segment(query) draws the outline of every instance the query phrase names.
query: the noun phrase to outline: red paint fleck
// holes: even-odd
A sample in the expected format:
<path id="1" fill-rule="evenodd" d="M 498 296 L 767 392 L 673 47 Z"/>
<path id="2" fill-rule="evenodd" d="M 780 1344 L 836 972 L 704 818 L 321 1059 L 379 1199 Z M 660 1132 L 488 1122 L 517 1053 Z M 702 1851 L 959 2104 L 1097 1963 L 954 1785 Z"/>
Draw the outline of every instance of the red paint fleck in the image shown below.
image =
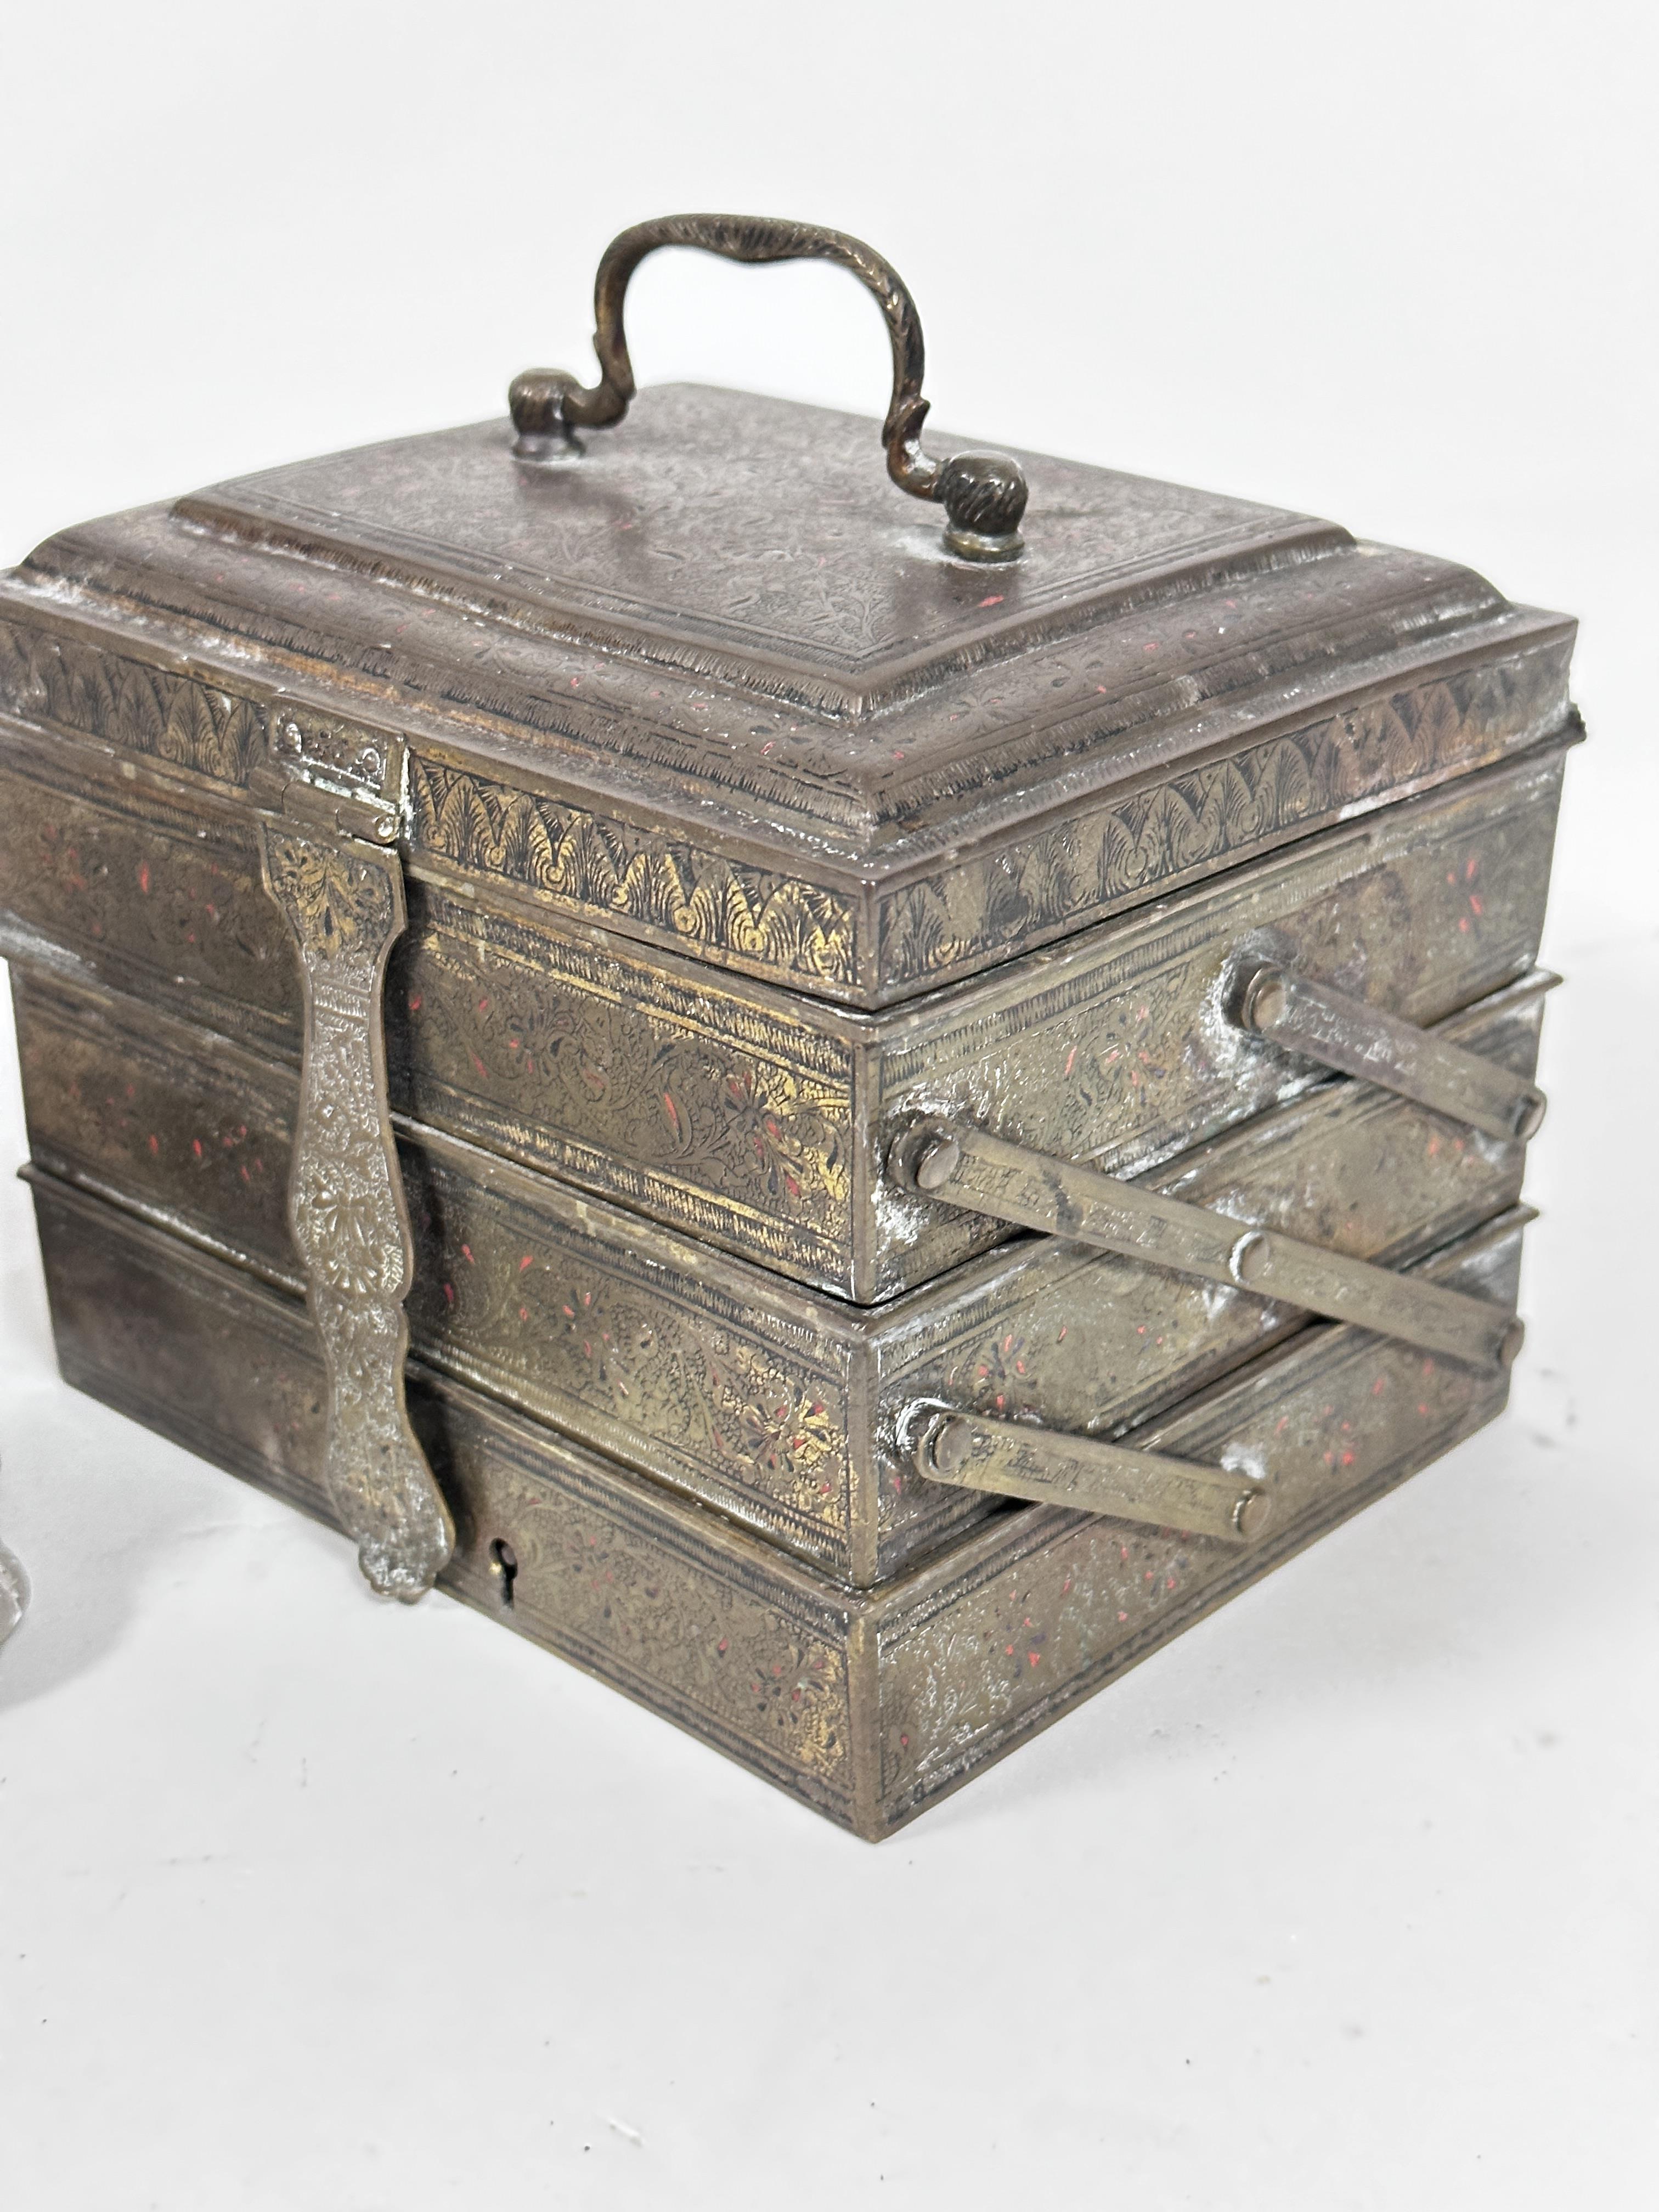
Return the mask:
<path id="1" fill-rule="evenodd" d="M 521 1305 L 519 1310 L 519 1317 L 521 1322 L 526 1322 L 528 1318 L 528 1309 Z"/>
<path id="2" fill-rule="evenodd" d="M 1334 1466 L 1334 1456 L 1333 1453 L 1328 1450 L 1323 1455 L 1324 1463 L 1328 1468 Z"/>
<path id="3" fill-rule="evenodd" d="M 529 1269 L 533 1263 L 532 1255 L 527 1254 L 522 1256 L 520 1264 L 520 1270 L 521 1273 Z"/>
<path id="4" fill-rule="evenodd" d="M 1073 1073 L 1079 1048 L 1074 1044 L 1068 1053 L 1064 1067 L 1063 1073 L 1066 1078 L 1069 1078 Z"/>
<path id="5" fill-rule="evenodd" d="M 1014 1655 L 1015 1647 L 1011 1644 L 1005 1647 L 1006 1656 L 1013 1656 Z"/>
<path id="6" fill-rule="evenodd" d="M 153 1133 L 148 1136 L 147 1141 L 149 1149 L 153 1154 L 159 1154 L 159 1140 L 157 1136 Z"/>
<path id="7" fill-rule="evenodd" d="M 1466 915 L 1459 918 L 1458 927 L 1460 933 L 1468 933 L 1470 927 L 1469 917 Z"/>
<path id="8" fill-rule="evenodd" d="M 422 998 L 421 994 L 417 994 L 409 998 L 407 1004 L 409 1012 L 413 1013 L 418 1012 L 422 1004 Z"/>
<path id="9" fill-rule="evenodd" d="M 1345 1467 L 1350 1467 L 1355 1463 L 1356 1455 L 1352 1449 L 1345 1449 L 1340 1455 L 1340 1464 Z"/>
<path id="10" fill-rule="evenodd" d="M 574 1321 L 575 1317 L 574 1309 L 568 1304 L 563 1304 L 561 1309 L 565 1316 Z"/>
<path id="11" fill-rule="evenodd" d="M 462 1252 L 469 1265 L 477 1265 L 474 1257 L 471 1250 L 470 1245 L 464 1242 L 461 1247 Z"/>
<path id="12" fill-rule="evenodd" d="M 981 608 L 991 607 L 1003 603 L 1006 594 L 993 594 L 983 598 L 979 604 Z"/>
<path id="13" fill-rule="evenodd" d="M 1119 1610 L 1116 1616 L 1119 1622 L 1127 1621 L 1128 1616 L 1127 1611 Z"/>
<path id="14" fill-rule="evenodd" d="M 664 1105 L 676 1134 L 680 1133 L 680 1121 L 678 1113 L 671 1094 L 665 1091 L 662 1095 Z"/>
<path id="15" fill-rule="evenodd" d="M 448 1282 L 445 1282 L 442 1286 L 447 1303 L 453 1307 L 455 1302 L 455 1296 L 453 1285 Z"/>
<path id="16" fill-rule="evenodd" d="M 1032 1650 L 1028 1653 L 1029 1664 L 1034 1668 L 1039 1664 L 1040 1654 L 1036 1650 Z"/>
<path id="17" fill-rule="evenodd" d="M 1166 1589 L 1172 1589 L 1176 1587 L 1176 1578 L 1173 1573 L 1167 1577 L 1165 1585 Z"/>
<path id="18" fill-rule="evenodd" d="M 488 1079 L 488 1071 L 482 1060 L 476 1053 L 469 1049 L 469 1056 L 477 1073 L 481 1079 Z"/>
<path id="19" fill-rule="evenodd" d="M 1373 1382 L 1371 1395 L 1375 1396 L 1382 1395 L 1386 1383 L 1386 1376 L 1380 1374 Z"/>
<path id="20" fill-rule="evenodd" d="M 148 895 L 150 890 L 150 873 L 149 866 L 147 862 L 140 864 L 137 872 L 137 879 L 142 893 Z"/>
<path id="21" fill-rule="evenodd" d="M 1063 1341 L 1067 1334 L 1067 1327 L 1062 1324 L 1057 1341 Z"/>
<path id="22" fill-rule="evenodd" d="M 1483 904 L 1479 894 L 1470 894 L 1468 901 L 1470 908 L 1474 916 L 1478 918 L 1482 917 L 1484 911 Z"/>
<path id="23" fill-rule="evenodd" d="M 1143 651 L 1147 653 L 1154 653 L 1159 649 L 1157 642 L 1149 642 L 1143 647 Z"/>
<path id="24" fill-rule="evenodd" d="M 192 1138 L 191 1146 L 194 1155 L 199 1161 L 203 1157 L 203 1147 L 200 1139 Z"/>
<path id="25" fill-rule="evenodd" d="M 1419 1401 L 1417 1407 L 1417 1413 L 1421 1417 L 1428 1417 L 1430 1408 L 1426 1403 Z"/>
<path id="26" fill-rule="evenodd" d="M 1120 1558 L 1121 1562 L 1127 1562 L 1130 1557 L 1128 1548 L 1126 1545 L 1120 1543 Z"/>
<path id="27" fill-rule="evenodd" d="M 900 1739 L 902 1747 L 908 1748 L 910 1741 L 907 1734 L 902 1734 Z"/>

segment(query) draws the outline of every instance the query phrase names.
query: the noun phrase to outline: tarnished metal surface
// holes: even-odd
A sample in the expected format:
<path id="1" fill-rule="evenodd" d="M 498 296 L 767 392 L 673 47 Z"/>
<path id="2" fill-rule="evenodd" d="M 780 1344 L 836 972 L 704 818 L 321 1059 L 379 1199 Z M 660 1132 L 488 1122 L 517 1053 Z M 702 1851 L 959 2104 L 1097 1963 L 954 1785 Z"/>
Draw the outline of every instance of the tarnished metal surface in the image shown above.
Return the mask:
<path id="1" fill-rule="evenodd" d="M 1251 1223 L 1224 1215 L 1002 1141 L 966 1124 L 926 1117 L 901 1135 L 890 1152 L 890 1172 L 900 1185 L 1007 1221 L 1223 1285 L 1235 1285 L 1329 1318 L 1349 1321 L 1409 1343 L 1478 1364 L 1511 1364 L 1520 1348 L 1521 1328 L 1514 1315 L 1494 1314 L 1488 1305 Z"/>
<path id="2" fill-rule="evenodd" d="M 621 1688 L 841 1824 L 876 1839 L 904 1821 L 1502 1408 L 1507 1377 L 1420 1356 L 1354 1328 L 1320 1326 L 1269 1352 L 1148 1434 L 1147 1448 L 1267 1481 L 1274 1503 L 1269 1534 L 1248 1547 L 1042 1505 L 1002 1512 L 932 1562 L 868 1595 L 838 1588 L 721 1520 L 569 1445 L 462 1385 L 417 1376 L 410 1403 L 456 1513 L 458 1550 L 440 1580 L 463 1598 Z M 36 1175 L 35 1191 L 60 1356 L 70 1380 L 282 1496 L 331 1518 L 323 1474 L 325 1385 L 313 1334 L 300 1304 L 97 1200 Z M 1522 1213 L 1513 1213 L 1427 1264 L 1442 1284 L 1513 1304 Z M 499 1570 L 503 1545 L 517 1563 L 510 1579 Z"/>
<path id="3" fill-rule="evenodd" d="M 1257 969 L 1241 994 L 1240 1018 L 1250 1030 L 1322 1066 L 1378 1084 L 1496 1138 L 1529 1140 L 1541 1124 L 1546 1101 L 1535 1084 L 1518 1080 L 1508 1072 L 1427 1035 L 1421 1028 L 1279 965 Z"/>
<path id="4" fill-rule="evenodd" d="M 422 882 L 417 838 L 409 931 L 394 956 L 386 1012 L 392 1103 L 425 1124 L 534 1166 L 802 1281 L 867 1303 L 920 1283 L 1006 1237 L 1003 1225 L 885 1189 L 878 1159 L 899 1127 L 921 1111 L 965 1115 L 1008 1141 L 1130 1175 L 1305 1089 L 1318 1071 L 1242 1030 L 1231 1013 L 1243 972 L 1272 957 L 1415 1022 L 1432 1022 L 1528 971 L 1541 929 L 1561 758 L 1550 752 L 1498 768 L 1320 837 L 914 1006 L 866 1017 L 643 951 L 635 945 Z M 301 1008 L 292 957 L 278 916 L 263 893 L 246 798 L 187 794 L 137 761 L 0 726 L 0 947 L 29 964 L 83 971 L 267 1054 L 298 1057 Z"/>
<path id="5" fill-rule="evenodd" d="M 636 224 L 614 239 L 601 259 L 595 283 L 595 349 L 603 372 L 599 385 L 586 389 L 564 371 L 530 370 L 515 378 L 508 392 L 516 459 L 545 465 L 568 464 L 580 451 L 575 432 L 620 422 L 637 392 L 623 321 L 629 281 L 641 261 L 661 247 L 690 246 L 743 263 L 769 263 L 803 258 L 827 259 L 854 274 L 872 295 L 888 325 L 893 359 L 893 392 L 881 433 L 890 480 L 912 496 L 945 504 L 949 523 L 943 543 L 947 552 L 968 561 L 1000 562 L 1017 558 L 1023 548 L 1018 528 L 1028 499 L 1025 477 L 1011 458 L 994 453 L 959 453 L 941 464 L 923 453 L 920 436 L 930 404 L 921 395 L 925 359 L 921 319 L 910 294 L 890 264 L 860 240 L 821 226 L 768 218 L 696 213 Z M 796 488 L 803 500 L 815 495 L 810 481 Z"/>
<path id="6" fill-rule="evenodd" d="M 409 1330 L 403 1306 L 415 1262 L 387 1101 L 380 1005 L 386 959 L 405 922 L 399 857 L 355 838 L 295 826 L 278 817 L 259 823 L 264 887 L 285 917 L 299 951 L 304 1002 L 304 1052 L 289 1189 L 289 1217 L 295 1245 L 305 1263 L 307 1301 L 324 1351 L 330 1389 L 324 1476 L 337 1517 L 356 1540 L 362 1572 L 378 1592 L 409 1601 L 422 1595 L 451 1554 L 454 1534 L 447 1508 L 409 1424 L 404 1395 Z"/>
<path id="7" fill-rule="evenodd" d="M 902 1409 L 921 1397 L 1075 1432 L 1109 1435 L 1206 1383 L 1300 1323 L 1292 1308 L 1054 1239 L 1024 1240 L 884 1307 L 861 1311 L 714 1252 L 466 1145 L 404 1121 L 399 1152 L 417 1253 L 410 1325 L 421 1357 L 705 1502 L 840 1579 L 871 1584 L 983 1515 L 988 1501 L 916 1476 L 896 1437 Z M 106 990 L 18 969 L 14 981 L 31 1149 L 40 1164 L 295 1291 L 304 1285 L 283 1211 L 298 1091 L 294 1071 Z M 1521 1190 L 1522 1147 L 1452 1131 L 1435 1114 L 1364 1085 L 1334 1080 L 1150 1176 L 1147 1187 L 1394 1267 L 1511 1206 Z M 1436 1033 L 1528 1076 L 1548 978 L 1539 975 L 1443 1022 Z"/>
<path id="8" fill-rule="evenodd" d="M 695 216 L 624 233 L 599 271 L 597 387 L 546 372 L 520 380 L 504 422 L 307 461 L 58 535 L 0 583 L 0 951 L 14 962 L 35 1189 L 60 1357 L 69 1379 L 352 1532 L 371 1581 L 406 1597 L 438 1580 L 675 1719 L 861 1835 L 878 1837 L 1498 1409 L 1507 1388 L 1542 977 L 1534 975 L 1565 749 L 1582 732 L 1566 692 L 1573 624 L 1509 603 L 1465 568 L 1356 542 L 1332 523 L 1033 456 L 927 458 L 915 304 L 869 248 L 809 227 Z M 947 547 L 872 467 L 870 423 L 731 392 L 633 390 L 622 297 L 642 253 L 676 242 L 750 259 L 827 256 L 873 290 L 894 340 L 890 475 L 947 508 Z M 900 1188 L 885 1165 L 919 1125 L 934 1146 Z"/>

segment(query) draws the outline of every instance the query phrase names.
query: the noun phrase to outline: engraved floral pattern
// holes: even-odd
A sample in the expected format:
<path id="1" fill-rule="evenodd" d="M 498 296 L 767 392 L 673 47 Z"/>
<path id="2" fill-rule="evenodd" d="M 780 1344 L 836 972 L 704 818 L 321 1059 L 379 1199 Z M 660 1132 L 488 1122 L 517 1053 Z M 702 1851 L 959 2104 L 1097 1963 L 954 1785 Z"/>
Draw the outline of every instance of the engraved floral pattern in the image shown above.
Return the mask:
<path id="1" fill-rule="evenodd" d="M 411 762 L 410 790 L 416 841 L 421 847 L 461 866 L 509 878 L 565 904 L 607 918 L 623 917 L 696 948 L 738 954 L 790 975 L 847 983 L 852 979 L 852 917 L 845 904 L 828 892 L 800 881 L 737 866 L 725 860 L 467 772 L 417 760 Z"/>
<path id="2" fill-rule="evenodd" d="M 1212 871 L 1375 796 L 1401 791 L 1479 753 L 1486 729 L 1504 701 L 1504 671 L 1488 667 L 1395 695 L 1102 806 L 1082 809 L 1062 826 L 1004 851 L 981 857 L 892 895 L 882 905 L 879 933 L 881 978 L 887 986 L 944 975 L 1080 925 L 1124 901 L 1149 896 L 1194 872 Z"/>
<path id="3" fill-rule="evenodd" d="M 378 1590 L 405 1599 L 418 1597 L 449 1557 L 454 1535 L 447 1509 L 410 1430 L 404 1407 L 404 1364 L 409 1335 L 402 1303 L 413 1266 L 380 1055 L 380 994 L 387 953 L 404 925 L 400 864 L 395 855 L 319 840 L 266 823 L 261 826 L 264 884 L 287 919 L 300 951 L 306 999 L 305 1047 L 289 1198 L 292 1233 L 307 1269 L 309 1304 L 322 1340 L 330 1382 L 325 1477 L 340 1519 L 356 1539 L 362 1572 Z"/>
<path id="4" fill-rule="evenodd" d="M 575 957 L 551 961 L 545 941 L 493 918 L 455 915 L 447 903 L 428 902 L 438 926 L 416 932 L 398 970 L 404 1006 L 422 1025 L 413 1106 L 426 1119 L 439 1118 L 420 1092 L 434 1078 L 455 1097 L 500 1100 L 539 1155 L 556 1145 L 560 1169 L 636 1200 L 641 1172 L 719 1194 L 782 1235 L 805 1232 L 820 1246 L 841 1245 L 849 1235 L 851 1204 L 850 1096 L 844 1048 L 822 1054 L 822 1073 L 811 1063 L 815 1041 L 794 1033 L 742 1036 L 760 1028 L 747 1006 L 734 1000 L 730 1025 L 719 1024 L 713 993 L 682 1005 L 664 983 Z"/>
<path id="5" fill-rule="evenodd" d="M 195 680 L 80 642 L 0 621 L 0 702 L 23 716 L 120 744 L 228 783 L 245 786 L 263 726 L 262 713 L 252 702 Z"/>

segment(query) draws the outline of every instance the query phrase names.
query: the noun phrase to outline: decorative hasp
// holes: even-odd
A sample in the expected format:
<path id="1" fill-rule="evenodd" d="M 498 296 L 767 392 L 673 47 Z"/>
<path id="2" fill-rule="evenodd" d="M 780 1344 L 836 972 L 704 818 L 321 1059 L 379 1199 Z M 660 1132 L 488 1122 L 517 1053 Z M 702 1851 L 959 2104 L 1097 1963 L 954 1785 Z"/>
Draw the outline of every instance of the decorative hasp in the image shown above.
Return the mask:
<path id="1" fill-rule="evenodd" d="M 403 1303 L 413 1275 L 413 1251 L 387 1102 L 381 994 L 386 958 L 406 920 L 399 856 L 361 842 L 264 820 L 260 826 L 264 887 L 283 912 L 300 950 L 305 1000 L 304 1062 L 289 1206 L 292 1233 L 307 1268 L 308 1303 L 322 1342 L 329 1382 L 325 1481 L 341 1522 L 357 1542 L 362 1572 L 378 1592 L 411 1601 L 428 1589 L 453 1550 L 453 1522 L 406 1416 L 404 1376 L 409 1333 Z"/>

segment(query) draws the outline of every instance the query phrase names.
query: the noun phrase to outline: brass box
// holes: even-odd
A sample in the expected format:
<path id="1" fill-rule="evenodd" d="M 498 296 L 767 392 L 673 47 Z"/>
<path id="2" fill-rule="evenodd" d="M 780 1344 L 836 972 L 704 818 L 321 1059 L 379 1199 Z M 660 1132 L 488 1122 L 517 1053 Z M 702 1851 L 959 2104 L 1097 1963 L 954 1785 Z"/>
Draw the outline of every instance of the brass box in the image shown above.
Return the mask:
<path id="1" fill-rule="evenodd" d="M 349 1530 L 377 1588 L 411 1598 L 436 1580 L 623 1686 L 866 1836 L 878 1836 L 1504 1404 L 1545 975 L 1536 969 L 1570 707 L 1571 622 L 1512 606 L 1466 568 L 1365 544 L 1313 519 L 1030 455 L 928 458 L 915 310 L 886 264 L 835 233 L 680 217 L 617 240 L 599 283 L 600 386 L 533 372 L 501 421 L 300 464 L 61 534 L 0 583 L 0 947 L 13 963 L 34 1183 L 61 1357 L 69 1378 Z M 633 389 L 620 317 L 628 270 L 661 243 L 841 260 L 877 295 L 894 338 L 886 483 L 869 422 L 732 392 Z"/>

